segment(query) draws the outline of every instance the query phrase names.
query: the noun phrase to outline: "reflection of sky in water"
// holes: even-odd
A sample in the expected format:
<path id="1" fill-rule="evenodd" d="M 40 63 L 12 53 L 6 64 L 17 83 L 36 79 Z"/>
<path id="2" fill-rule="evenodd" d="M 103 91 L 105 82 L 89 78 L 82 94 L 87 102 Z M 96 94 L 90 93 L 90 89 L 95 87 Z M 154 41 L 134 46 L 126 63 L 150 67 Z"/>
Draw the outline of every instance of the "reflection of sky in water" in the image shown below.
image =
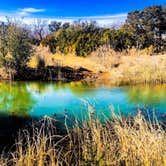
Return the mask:
<path id="1" fill-rule="evenodd" d="M 54 90 L 54 89 L 50 87 L 46 93 L 42 94 L 43 95 L 33 92 L 32 94 L 33 98 L 37 101 L 37 103 L 33 108 L 32 116 L 33 115 L 37 116 L 41 115 L 45 115 L 57 113 L 65 113 L 63 112 L 71 113 L 69 112 L 74 113 L 78 115 L 85 109 L 86 109 L 87 103 L 86 105 L 87 101 L 97 112 L 106 110 L 109 111 L 109 107 L 110 105 L 114 105 L 119 106 L 117 105 L 124 106 L 122 107 L 127 106 L 128 107 L 124 101 L 126 101 L 126 97 L 124 93 L 120 92 L 122 91 L 116 92 L 110 91 L 106 89 L 96 89 L 94 94 L 86 94 L 80 97 L 79 97 L 73 93 L 70 89 L 66 89 Z"/>
<path id="2" fill-rule="evenodd" d="M 38 116 L 51 115 L 55 113 L 58 114 L 65 114 L 65 113 L 76 116 L 77 117 L 83 117 L 83 114 L 85 114 L 87 106 L 87 102 L 93 107 L 98 116 L 103 116 L 110 117 L 110 113 L 112 106 L 115 110 L 115 112 L 119 112 L 119 109 L 122 115 L 135 114 L 138 108 L 145 109 L 146 112 L 147 110 L 153 108 L 151 109 L 155 110 L 156 106 L 155 102 L 150 105 L 145 106 L 146 104 L 142 101 L 132 102 L 130 101 L 128 96 L 126 90 L 128 91 L 128 88 L 99 88 L 93 89 L 93 93 L 87 93 L 83 94 L 80 96 L 78 96 L 71 91 L 73 90 L 67 89 L 59 89 L 55 90 L 51 87 L 49 87 L 47 91 L 43 94 L 42 95 L 35 92 L 32 93 L 33 96 L 37 103 L 33 108 L 31 115 L 36 116 Z M 165 105 L 164 99 L 159 102 L 161 103 L 157 103 L 157 108 L 162 112 L 164 112 L 163 106 Z"/>
<path id="3" fill-rule="evenodd" d="M 110 106 L 114 108 L 116 113 L 120 110 L 121 114 L 125 116 L 131 114 L 135 114 L 139 107 L 145 113 L 148 109 L 150 113 L 155 109 L 159 117 L 165 113 L 166 103 L 166 86 L 149 86 L 117 87 L 112 87 L 108 88 L 100 87 L 96 88 L 93 86 L 85 86 L 81 84 L 69 84 L 29 83 L 16 83 L 8 88 L 9 85 L 4 83 L 0 87 L 0 111 L 9 113 L 15 111 L 15 114 L 19 114 L 24 115 L 23 112 L 26 111 L 26 114 L 33 116 L 40 116 L 58 114 L 66 114 L 71 116 L 73 115 L 77 118 L 82 118 L 87 115 L 87 108 L 89 103 L 101 119 L 105 116 L 109 118 L 111 109 Z"/>

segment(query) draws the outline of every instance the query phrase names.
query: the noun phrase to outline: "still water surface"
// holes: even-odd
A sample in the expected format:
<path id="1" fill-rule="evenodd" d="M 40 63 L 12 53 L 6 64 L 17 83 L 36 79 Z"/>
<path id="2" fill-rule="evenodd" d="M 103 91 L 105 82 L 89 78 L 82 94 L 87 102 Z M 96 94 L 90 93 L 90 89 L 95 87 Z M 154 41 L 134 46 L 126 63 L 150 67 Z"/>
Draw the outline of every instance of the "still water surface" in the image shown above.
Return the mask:
<path id="1" fill-rule="evenodd" d="M 122 116 L 126 116 L 136 114 L 137 110 L 141 109 L 144 114 L 148 113 L 150 115 L 154 114 L 160 119 L 165 120 L 166 112 L 166 85 L 146 86 L 148 85 L 140 86 L 114 87 L 110 87 L 102 85 L 89 85 L 78 82 L 79 83 L 64 83 L 66 84 L 58 83 L 29 82 L 14 82 L 10 83 L 4 82 L 0 82 L 0 115 L 5 115 L 9 116 L 13 115 L 21 117 L 29 116 L 32 117 L 42 117 L 46 115 L 53 116 L 66 116 L 70 118 L 74 117 L 81 120 L 87 117 L 88 111 L 92 112 L 95 110 L 96 115 L 102 120 L 105 119 L 110 118 L 110 112 L 114 107 L 115 112 L 121 112 Z"/>

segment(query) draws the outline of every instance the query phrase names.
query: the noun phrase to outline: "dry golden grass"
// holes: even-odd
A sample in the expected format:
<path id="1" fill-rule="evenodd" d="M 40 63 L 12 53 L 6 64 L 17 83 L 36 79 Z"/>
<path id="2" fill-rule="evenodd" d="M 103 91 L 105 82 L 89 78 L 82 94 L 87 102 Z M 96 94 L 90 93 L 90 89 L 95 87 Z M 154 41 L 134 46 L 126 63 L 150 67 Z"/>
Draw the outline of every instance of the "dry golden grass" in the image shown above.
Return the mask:
<path id="1" fill-rule="evenodd" d="M 150 56 L 152 53 L 152 48 L 151 47 L 144 50 L 139 51 L 134 48 L 126 51 L 121 52 L 117 52 L 105 46 L 100 48 L 87 57 L 78 57 L 73 54 L 69 54 L 65 55 L 57 53 L 58 54 L 53 54 L 49 53 L 48 48 L 44 48 L 41 46 L 36 48 L 36 53 L 31 59 L 29 65 L 34 68 L 37 67 L 39 57 L 45 61 L 45 66 L 52 66 L 50 65 L 57 66 L 55 65 L 64 66 L 69 66 L 73 68 L 78 68 L 82 67 L 87 69 L 93 71 L 96 77 L 89 78 L 90 81 L 105 82 L 112 84 L 121 85 L 126 84 L 154 83 L 152 84 L 165 83 L 166 81 L 166 54 Z M 97 81 L 92 79 L 97 78 Z"/>
<path id="2" fill-rule="evenodd" d="M 9 80 L 10 78 L 9 73 L 7 73 L 6 69 L 3 67 L 1 67 L 0 70 L 0 81 L 1 79 L 5 80 Z M 8 70 L 8 72 L 13 73 L 14 73 L 12 70 Z"/>
<path id="3" fill-rule="evenodd" d="M 103 80 L 112 84 L 118 84 L 116 85 L 127 84 L 134 84 L 149 83 L 158 84 L 162 83 L 166 83 L 166 54 L 156 55 L 150 56 L 152 53 L 152 49 L 151 47 L 144 50 L 139 51 L 135 49 L 131 49 L 126 51 L 120 52 L 116 52 L 106 47 L 102 47 L 97 50 L 97 51 L 92 53 L 90 57 L 88 57 L 90 60 L 99 64 L 101 64 L 97 66 L 102 66 L 102 72 L 104 72 L 99 75 L 98 81 L 102 82 Z"/>
<path id="4" fill-rule="evenodd" d="M 85 160 L 87 164 L 91 162 L 91 165 L 123 165 L 134 166 L 139 165 L 144 166 L 148 166 L 152 165 L 157 166 L 164 166 L 166 163 L 166 147 L 165 142 L 166 144 L 165 136 L 166 136 L 165 132 L 158 125 L 158 129 L 154 129 L 153 125 L 144 121 L 143 117 L 139 114 L 135 118 L 132 125 L 128 122 L 123 120 L 121 117 L 114 115 L 114 122 L 106 124 L 104 127 L 97 121 L 91 121 L 85 124 L 84 127 L 79 134 L 79 139 L 81 140 L 82 152 L 81 156 L 83 156 L 82 165 L 85 165 Z"/>
<path id="5" fill-rule="evenodd" d="M 0 165 L 3 166 L 11 165 L 16 166 L 42 166 L 46 165 L 51 166 L 62 166 L 63 160 L 62 156 L 61 155 L 60 148 L 56 149 L 58 142 L 54 143 L 53 139 L 57 138 L 62 140 L 65 138 L 61 139 L 62 137 L 63 136 L 56 135 L 55 128 L 52 124 L 54 120 L 50 118 L 46 117 L 42 122 L 41 128 L 35 128 L 35 126 L 31 132 L 31 133 L 27 130 L 21 131 L 19 135 L 15 145 L 16 149 L 15 151 L 8 154 L 8 158 L 5 158 L 3 153 L 1 156 L 0 161 Z M 51 130 L 47 130 L 50 125 L 52 128 Z"/>
<path id="6" fill-rule="evenodd" d="M 81 67 L 83 67 L 90 70 L 94 72 L 98 72 L 100 67 L 99 67 L 100 65 L 95 62 L 91 61 L 87 58 L 77 56 L 71 53 L 66 55 L 58 53 L 54 54 L 50 53 L 48 48 L 40 46 L 36 48 L 36 50 L 35 54 L 31 59 L 29 63 L 29 66 L 35 68 L 37 67 L 38 61 L 39 58 L 44 60 L 46 66 L 57 66 L 55 65 L 62 66 L 68 66 L 77 69 Z"/>
<path id="7" fill-rule="evenodd" d="M 19 137 L 16 151 L 10 154 L 10 159 L 2 156 L 0 162 L 2 166 L 11 164 L 19 166 L 33 166 L 37 165 L 41 166 L 46 165 L 50 166 L 73 165 L 96 166 L 94 165 L 103 166 L 166 166 L 166 134 L 164 130 L 158 123 L 157 121 L 155 125 L 145 121 L 140 112 L 135 118 L 128 120 L 116 115 L 113 112 L 113 121 L 110 121 L 103 125 L 97 120 L 90 118 L 89 122 L 84 122 L 82 127 L 75 126 L 75 127 L 72 131 L 68 130 L 68 134 L 64 136 L 57 142 L 53 141 L 55 137 L 61 137 L 56 135 L 55 129 L 54 132 L 45 130 L 45 127 L 49 126 L 52 122 L 51 118 L 46 118 L 40 130 L 35 129 L 31 137 L 29 133 L 25 131 L 24 136 Z M 24 142 L 22 138 L 26 138 Z"/>
<path id="8" fill-rule="evenodd" d="M 110 74 L 112 77 L 112 82 L 119 84 L 129 84 L 148 83 L 155 83 L 153 84 L 162 83 L 166 83 L 166 55 L 154 56 L 149 56 L 141 55 L 139 56 L 125 56 L 121 57 L 120 62 L 121 60 L 119 67 L 117 68 L 112 68 L 114 69 L 110 70 Z"/>

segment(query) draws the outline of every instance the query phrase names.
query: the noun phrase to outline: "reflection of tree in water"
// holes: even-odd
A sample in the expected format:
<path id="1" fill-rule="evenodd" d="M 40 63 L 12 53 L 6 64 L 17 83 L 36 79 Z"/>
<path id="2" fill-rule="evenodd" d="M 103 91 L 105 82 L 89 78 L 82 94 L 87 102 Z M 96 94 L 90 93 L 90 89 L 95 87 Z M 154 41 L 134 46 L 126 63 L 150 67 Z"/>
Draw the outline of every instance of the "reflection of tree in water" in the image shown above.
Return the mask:
<path id="1" fill-rule="evenodd" d="M 129 101 L 135 104 L 139 104 L 140 103 L 144 105 L 155 105 L 161 102 L 161 101 L 165 101 L 166 99 L 166 86 L 163 85 L 159 86 L 161 85 L 157 85 L 155 86 L 137 86 L 129 88 L 127 92 L 128 97 Z"/>
<path id="2" fill-rule="evenodd" d="M 166 86 L 164 85 L 156 85 L 151 86 L 145 85 L 147 86 L 135 86 L 128 89 L 127 88 L 127 93 L 129 101 L 130 102 L 136 105 L 137 105 L 141 106 L 139 108 L 144 116 L 148 118 L 153 118 L 155 114 L 155 116 L 156 116 L 160 119 L 163 115 L 162 111 L 158 109 L 159 104 L 163 105 L 159 108 L 161 109 L 165 109 L 166 103 L 165 105 L 166 97 Z"/>
<path id="3" fill-rule="evenodd" d="M 89 94 L 92 95 L 94 94 L 95 90 L 93 90 L 92 86 L 89 85 L 85 83 L 79 82 L 63 83 L 59 82 L 53 83 L 37 82 L 33 82 L 35 83 L 29 83 L 28 86 L 30 89 L 30 90 L 35 92 L 39 94 L 43 94 L 47 92 L 49 88 L 53 88 L 51 89 L 56 92 L 56 91 L 63 90 L 68 90 L 72 91 L 72 93 L 79 97 L 84 96 Z"/>
<path id="4" fill-rule="evenodd" d="M 72 82 L 70 83 L 64 83 L 54 84 L 54 86 L 53 86 L 55 90 L 68 90 L 72 91 L 72 93 L 79 97 L 80 97 L 88 95 L 94 95 L 96 90 L 92 88 L 93 86 L 86 84 L 88 83 L 78 82 Z"/>
<path id="5" fill-rule="evenodd" d="M 32 82 L 28 84 L 28 86 L 30 89 L 31 90 L 39 94 L 45 94 L 43 93 L 47 92 L 48 88 L 49 88 L 49 84 L 48 83 L 40 82 Z"/>
<path id="6" fill-rule="evenodd" d="M 26 83 L 16 82 L 18 83 L 0 83 L 0 112 L 2 113 L 13 114 L 19 116 L 24 116 L 28 115 L 28 111 L 31 109 L 35 102 L 32 98 L 31 94 L 28 91 L 26 85 Z"/>

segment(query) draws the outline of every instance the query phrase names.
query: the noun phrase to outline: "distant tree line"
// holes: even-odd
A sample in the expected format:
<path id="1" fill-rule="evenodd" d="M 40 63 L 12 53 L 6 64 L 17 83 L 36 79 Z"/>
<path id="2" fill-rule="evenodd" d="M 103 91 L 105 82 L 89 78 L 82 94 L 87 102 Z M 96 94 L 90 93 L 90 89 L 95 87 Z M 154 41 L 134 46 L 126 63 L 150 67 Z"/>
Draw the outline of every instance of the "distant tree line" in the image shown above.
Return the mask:
<path id="1" fill-rule="evenodd" d="M 51 33 L 41 40 L 41 43 L 45 46 L 49 46 L 51 52 L 55 53 L 56 52 L 68 53 L 69 52 L 75 52 L 79 56 L 86 56 L 97 49 L 98 47 L 103 45 L 107 45 L 117 51 L 120 51 L 134 47 L 138 49 L 143 49 L 148 47 L 153 46 L 155 52 L 159 52 L 165 50 L 166 50 L 166 6 L 155 6 L 149 7 L 141 11 L 137 10 L 128 14 L 127 19 L 124 25 L 123 25 L 118 28 L 104 28 L 100 27 L 94 22 L 84 22 L 78 21 L 71 24 L 67 23 L 63 24 L 59 22 L 54 21 L 49 24 L 49 29 Z"/>

